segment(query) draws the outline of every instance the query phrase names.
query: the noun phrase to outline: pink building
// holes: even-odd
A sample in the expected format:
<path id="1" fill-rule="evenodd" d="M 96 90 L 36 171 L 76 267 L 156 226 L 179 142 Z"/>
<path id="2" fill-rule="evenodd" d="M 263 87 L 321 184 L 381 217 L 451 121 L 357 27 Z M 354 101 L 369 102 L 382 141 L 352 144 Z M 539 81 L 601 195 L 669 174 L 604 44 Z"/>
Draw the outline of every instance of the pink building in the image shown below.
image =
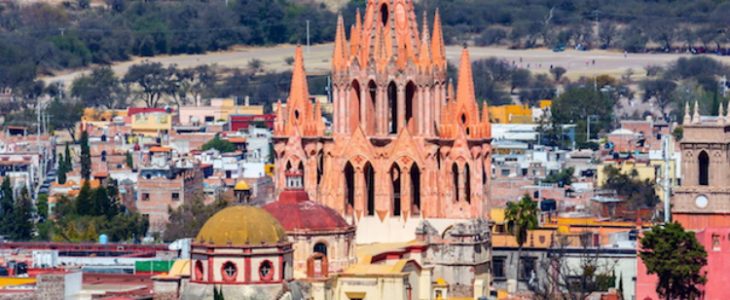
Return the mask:
<path id="1" fill-rule="evenodd" d="M 707 266 L 702 270 L 707 273 L 707 283 L 704 287 L 704 297 L 701 299 L 727 299 L 729 293 L 727 289 L 727 283 L 730 282 L 730 272 L 726 271 L 730 268 L 730 228 L 706 228 L 696 232 L 696 236 L 699 242 L 704 246 L 707 253 Z M 656 292 L 656 286 L 658 279 L 655 275 L 648 275 L 646 268 L 641 259 L 637 259 L 636 300 L 656 300 L 660 299 Z"/>

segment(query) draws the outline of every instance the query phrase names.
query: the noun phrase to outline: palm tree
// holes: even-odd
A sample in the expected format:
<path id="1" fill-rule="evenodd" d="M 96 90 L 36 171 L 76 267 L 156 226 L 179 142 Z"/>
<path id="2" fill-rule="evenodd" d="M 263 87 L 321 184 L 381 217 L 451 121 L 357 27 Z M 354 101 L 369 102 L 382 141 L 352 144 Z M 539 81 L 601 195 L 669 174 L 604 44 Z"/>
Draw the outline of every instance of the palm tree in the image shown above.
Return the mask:
<path id="1" fill-rule="evenodd" d="M 516 280 L 519 280 L 521 254 L 523 245 L 527 239 L 528 230 L 532 230 L 538 227 L 538 220 L 537 216 L 538 212 L 537 203 L 533 201 L 531 197 L 526 194 L 521 198 L 519 202 L 508 202 L 505 212 L 505 217 L 507 224 L 507 229 L 515 238 L 518 244 L 517 273 Z"/>

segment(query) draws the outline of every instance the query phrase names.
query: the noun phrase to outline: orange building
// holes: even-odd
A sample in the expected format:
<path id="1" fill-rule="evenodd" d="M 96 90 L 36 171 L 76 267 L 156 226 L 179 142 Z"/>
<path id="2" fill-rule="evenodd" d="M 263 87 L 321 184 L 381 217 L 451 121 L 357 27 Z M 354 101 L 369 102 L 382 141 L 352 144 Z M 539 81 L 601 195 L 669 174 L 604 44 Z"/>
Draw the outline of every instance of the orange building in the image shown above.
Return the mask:
<path id="1" fill-rule="evenodd" d="M 423 29 L 419 30 L 412 1 L 398 0 L 368 1 L 363 20 L 358 12 L 347 41 L 342 16 L 338 20 L 332 66 L 334 109 L 332 131 L 326 133 L 319 103 L 312 103 L 309 97 L 301 48 L 296 50 L 291 88 L 285 111 L 278 103 L 275 127 L 276 179 L 278 192 L 284 188 L 284 171 L 298 168 L 304 175 L 304 186 L 311 199 L 317 199 L 358 224 L 357 242 L 407 241 L 415 238 L 414 230 L 422 219 L 434 219 L 449 222 L 486 216 L 486 199 L 491 157 L 491 129 L 486 104 L 480 109 L 474 97 L 474 86 L 468 49 L 462 51 L 456 93 L 447 79 L 445 49 L 439 14 L 435 14 L 434 27 L 431 36 L 424 14 Z"/>

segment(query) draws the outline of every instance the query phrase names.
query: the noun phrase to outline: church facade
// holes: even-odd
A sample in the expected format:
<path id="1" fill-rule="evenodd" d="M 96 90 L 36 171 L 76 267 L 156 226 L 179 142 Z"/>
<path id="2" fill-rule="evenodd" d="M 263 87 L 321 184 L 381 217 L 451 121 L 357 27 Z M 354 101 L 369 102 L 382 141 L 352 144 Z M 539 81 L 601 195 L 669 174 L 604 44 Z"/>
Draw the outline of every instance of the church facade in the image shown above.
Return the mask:
<path id="1" fill-rule="evenodd" d="M 480 109 L 474 95 L 474 87 L 468 50 L 462 50 L 456 91 L 447 76 L 444 40 L 438 13 L 434 16 L 433 30 L 430 34 L 425 13 L 420 31 L 412 0 L 369 0 L 363 17 L 358 10 L 348 38 L 342 17 L 338 19 L 332 65 L 332 89 L 334 109 L 331 128 L 325 128 L 319 103 L 312 103 L 309 97 L 301 47 L 296 50 L 290 93 L 285 107 L 277 103 L 274 136 L 277 176 L 277 192 L 285 188 L 285 171 L 296 170 L 304 174 L 304 188 L 310 198 L 334 209 L 357 226 L 357 243 L 413 240 L 419 223 L 426 219 L 435 227 L 443 229 L 461 220 L 487 217 L 487 189 L 491 166 L 491 131 L 486 104 Z"/>

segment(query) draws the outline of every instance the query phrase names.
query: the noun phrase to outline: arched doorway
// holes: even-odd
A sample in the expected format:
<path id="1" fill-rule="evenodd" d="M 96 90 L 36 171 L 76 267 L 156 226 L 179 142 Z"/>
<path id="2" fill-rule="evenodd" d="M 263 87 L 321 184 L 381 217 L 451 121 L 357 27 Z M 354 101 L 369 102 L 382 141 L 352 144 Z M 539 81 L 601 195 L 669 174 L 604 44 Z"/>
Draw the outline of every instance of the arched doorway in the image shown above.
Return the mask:
<path id="1" fill-rule="evenodd" d="M 351 84 L 350 95 L 349 110 L 349 114 L 348 116 L 350 124 L 350 130 L 353 131 L 359 126 L 361 113 L 360 109 L 361 101 L 361 90 L 359 82 L 357 80 L 353 80 Z"/>
<path id="2" fill-rule="evenodd" d="M 397 164 L 394 163 L 390 170 L 390 175 L 392 187 L 391 202 L 392 200 L 392 216 L 401 216 L 401 207 L 402 209 L 401 202 L 401 173 L 400 169 Z"/>
<path id="3" fill-rule="evenodd" d="M 387 89 L 388 107 L 388 132 L 391 134 L 396 134 L 398 129 L 398 114 L 397 88 L 395 82 L 390 82 Z"/>
<path id="4" fill-rule="evenodd" d="M 344 168 L 345 182 L 345 193 L 346 197 L 345 210 L 346 214 L 350 214 L 354 208 L 355 202 L 355 190 L 354 181 L 355 177 L 354 173 L 354 169 L 351 163 L 349 161 Z"/>
<path id="5" fill-rule="evenodd" d="M 364 172 L 366 189 L 367 195 L 366 203 L 367 207 L 367 215 L 372 216 L 375 212 L 375 195 L 374 188 L 375 177 L 374 170 L 371 164 L 368 162 L 365 166 Z"/>
<path id="6" fill-rule="evenodd" d="M 410 172 L 410 184 L 411 206 L 412 206 L 411 210 L 413 215 L 419 215 L 421 209 L 420 204 L 421 206 L 420 195 L 421 188 L 420 179 L 420 170 L 418 165 L 414 163 L 411 167 Z"/>
<path id="7" fill-rule="evenodd" d="M 698 180 L 699 185 L 701 185 L 705 186 L 709 185 L 709 157 L 706 151 L 701 151 L 698 157 L 699 169 L 699 178 L 698 176 L 699 182 Z"/>

